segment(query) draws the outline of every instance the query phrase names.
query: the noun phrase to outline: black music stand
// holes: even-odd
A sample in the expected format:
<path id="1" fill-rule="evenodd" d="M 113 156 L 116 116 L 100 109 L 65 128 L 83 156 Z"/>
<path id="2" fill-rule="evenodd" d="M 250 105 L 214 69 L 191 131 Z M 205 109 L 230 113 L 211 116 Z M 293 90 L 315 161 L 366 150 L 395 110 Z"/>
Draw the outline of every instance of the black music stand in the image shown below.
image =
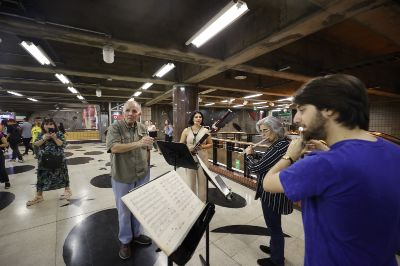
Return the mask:
<path id="1" fill-rule="evenodd" d="M 215 212 L 215 208 L 214 204 L 208 202 L 208 183 L 207 181 L 206 196 L 206 207 L 202 214 L 197 221 L 179 248 L 172 254 L 168 258 L 168 265 L 172 266 L 174 262 L 180 265 L 184 265 L 192 256 L 204 232 L 206 232 L 206 260 L 200 254 L 200 259 L 203 265 L 209 266 L 209 223 Z M 164 141 L 157 141 L 159 148 L 167 163 L 174 166 L 174 171 L 178 167 L 188 168 L 190 169 L 197 170 L 199 166 L 197 162 L 194 161 L 193 157 L 185 143 L 168 142 Z M 209 176 L 205 173 L 207 180 L 210 180 Z"/>
<path id="2" fill-rule="evenodd" d="M 188 169 L 198 170 L 198 163 L 194 161 L 193 157 L 188 148 L 184 143 L 169 142 L 163 141 L 157 141 L 158 146 L 167 163 L 174 166 L 175 171 L 177 167 L 190 168 Z"/>

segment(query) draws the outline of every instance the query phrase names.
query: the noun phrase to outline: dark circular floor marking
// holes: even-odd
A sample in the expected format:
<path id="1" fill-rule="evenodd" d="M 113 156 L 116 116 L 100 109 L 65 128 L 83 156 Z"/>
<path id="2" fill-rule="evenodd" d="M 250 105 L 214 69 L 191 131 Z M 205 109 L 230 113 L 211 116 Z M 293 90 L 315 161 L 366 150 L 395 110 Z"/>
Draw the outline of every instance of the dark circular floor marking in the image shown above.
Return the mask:
<path id="1" fill-rule="evenodd" d="M 157 246 L 154 243 L 150 246 L 144 247 L 133 245 L 131 258 L 125 261 L 121 260 L 118 255 L 119 248 L 118 233 L 118 221 L 116 209 L 108 209 L 92 214 L 74 227 L 68 235 L 63 246 L 63 258 L 66 265 L 76 266 L 97 265 L 139 265 L 147 266 L 154 265 L 159 256 L 163 256 L 167 259 L 162 253 L 156 253 Z"/>
<path id="2" fill-rule="evenodd" d="M 84 155 L 99 155 L 105 153 L 102 151 L 93 151 L 89 152 L 85 152 Z"/>
<path id="3" fill-rule="evenodd" d="M 112 163 L 108 162 L 104 165 L 107 166 L 111 166 L 111 164 Z"/>
<path id="4" fill-rule="evenodd" d="M 111 178 L 110 174 L 101 174 L 103 175 L 99 175 L 91 179 L 90 183 L 94 186 L 100 188 L 110 188 L 112 187 L 111 182 Z"/>
<path id="5" fill-rule="evenodd" d="M 73 153 L 69 152 L 64 152 L 65 157 L 69 157 L 73 155 Z"/>
<path id="6" fill-rule="evenodd" d="M 87 150 L 80 149 L 75 150 L 78 151 L 85 151 Z"/>
<path id="7" fill-rule="evenodd" d="M 229 226 L 225 226 L 217 228 L 211 231 L 214 233 L 223 233 L 238 234 L 249 235 L 253 235 L 266 236 L 264 235 L 270 236 L 270 231 L 268 228 L 259 226 L 247 225 L 231 225 Z M 284 237 L 290 237 L 289 235 L 285 234 L 284 233 Z"/>
<path id="8" fill-rule="evenodd" d="M 15 195 L 13 193 L 7 192 L 0 192 L 0 210 L 1 210 L 5 208 L 12 203 L 15 199 Z M 3 185 L 5 184 L 0 184 Z"/>
<path id="9" fill-rule="evenodd" d="M 100 160 L 102 159 L 98 160 L 98 162 L 104 161 L 105 160 Z"/>
<path id="10" fill-rule="evenodd" d="M 15 166 L 6 168 L 6 170 L 9 175 L 22 173 L 25 172 L 29 171 L 35 168 L 35 166 L 31 165 L 18 165 L 20 166 Z"/>
<path id="11" fill-rule="evenodd" d="M 208 195 L 209 201 L 215 204 L 223 207 L 234 208 L 241 208 L 246 207 L 247 203 L 245 199 L 239 195 L 233 192 L 232 193 L 232 200 L 230 201 L 225 198 L 220 191 L 215 188 L 209 188 L 208 193 Z"/>
<path id="12" fill-rule="evenodd" d="M 68 146 L 64 149 L 79 149 L 83 147 L 81 146 L 75 146 L 71 145 L 73 146 Z"/>
<path id="13" fill-rule="evenodd" d="M 91 160 L 95 160 L 93 158 L 89 157 L 77 157 L 73 158 L 67 159 L 67 164 L 70 165 L 76 165 L 89 163 Z"/>

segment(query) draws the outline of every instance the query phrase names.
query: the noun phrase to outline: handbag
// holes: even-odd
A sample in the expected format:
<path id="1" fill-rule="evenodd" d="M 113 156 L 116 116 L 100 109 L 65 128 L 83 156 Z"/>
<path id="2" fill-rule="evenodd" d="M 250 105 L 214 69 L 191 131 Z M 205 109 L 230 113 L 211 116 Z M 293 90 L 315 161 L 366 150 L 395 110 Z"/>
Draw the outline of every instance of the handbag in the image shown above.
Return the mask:
<path id="1" fill-rule="evenodd" d="M 45 153 L 42 155 L 41 162 L 42 167 L 53 170 L 61 167 L 63 160 L 63 156 L 61 155 L 57 155 L 49 153 Z"/>

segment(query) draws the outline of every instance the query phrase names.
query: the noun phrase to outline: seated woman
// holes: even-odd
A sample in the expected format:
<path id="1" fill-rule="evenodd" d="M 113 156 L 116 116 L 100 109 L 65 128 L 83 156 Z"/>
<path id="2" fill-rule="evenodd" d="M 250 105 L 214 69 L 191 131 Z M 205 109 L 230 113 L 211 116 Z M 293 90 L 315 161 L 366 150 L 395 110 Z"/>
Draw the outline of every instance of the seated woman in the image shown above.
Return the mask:
<path id="1" fill-rule="evenodd" d="M 66 188 L 60 199 L 64 199 L 69 200 L 72 194 L 69 182 L 69 178 L 65 155 L 64 154 L 64 148 L 66 145 L 66 141 L 62 132 L 59 131 L 53 119 L 44 119 L 44 120 L 41 126 L 43 132 L 38 135 L 36 142 L 33 144 L 39 147 L 38 158 L 37 183 L 37 192 L 34 198 L 26 203 L 27 207 L 43 201 L 43 191 L 55 190 L 61 188 Z"/>
<path id="2" fill-rule="evenodd" d="M 191 115 L 188 124 L 190 126 L 184 129 L 181 135 L 180 142 L 186 144 L 191 152 L 192 152 L 195 145 L 208 131 L 204 126 L 203 118 L 203 114 L 198 111 L 194 111 Z M 201 167 L 198 170 L 186 169 L 186 182 L 194 193 L 205 203 L 206 199 L 207 179 Z M 206 150 L 212 148 L 212 143 L 211 136 L 210 136 L 201 144 L 197 153 L 203 162 L 208 163 L 208 154 Z M 196 161 L 197 159 L 195 156 L 194 158 Z"/>
<path id="3" fill-rule="evenodd" d="M 284 265 L 284 237 L 281 224 L 281 214 L 291 214 L 293 210 L 293 203 L 282 193 L 271 193 L 264 191 L 262 186 L 264 177 L 271 167 L 277 163 L 285 154 L 289 144 L 289 140 L 285 136 L 285 132 L 282 124 L 279 119 L 272 116 L 268 116 L 257 122 L 256 127 L 257 131 L 261 133 L 262 138 L 270 145 L 264 154 L 260 159 L 256 159 L 254 155 L 254 151 L 252 146 L 247 147 L 245 151 L 248 170 L 256 174 L 258 178 L 256 193 L 256 199 L 261 197 L 261 204 L 266 224 L 271 233 L 270 246 L 261 245 L 260 249 L 266 253 L 271 255 L 271 257 L 257 260 L 259 265 Z"/>

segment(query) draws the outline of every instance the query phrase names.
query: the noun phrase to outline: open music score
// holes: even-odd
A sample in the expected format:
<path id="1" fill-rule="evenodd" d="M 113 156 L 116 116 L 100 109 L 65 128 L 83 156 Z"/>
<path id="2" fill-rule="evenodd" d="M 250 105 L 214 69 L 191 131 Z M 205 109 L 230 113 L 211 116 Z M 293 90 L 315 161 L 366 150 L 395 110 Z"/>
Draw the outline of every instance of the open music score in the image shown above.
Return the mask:
<path id="1" fill-rule="evenodd" d="M 174 252 L 178 248 L 193 225 L 204 209 L 205 205 L 189 188 L 175 171 L 172 171 L 134 190 L 122 198 L 122 200 L 145 229 L 161 250 L 168 256 Z"/>

